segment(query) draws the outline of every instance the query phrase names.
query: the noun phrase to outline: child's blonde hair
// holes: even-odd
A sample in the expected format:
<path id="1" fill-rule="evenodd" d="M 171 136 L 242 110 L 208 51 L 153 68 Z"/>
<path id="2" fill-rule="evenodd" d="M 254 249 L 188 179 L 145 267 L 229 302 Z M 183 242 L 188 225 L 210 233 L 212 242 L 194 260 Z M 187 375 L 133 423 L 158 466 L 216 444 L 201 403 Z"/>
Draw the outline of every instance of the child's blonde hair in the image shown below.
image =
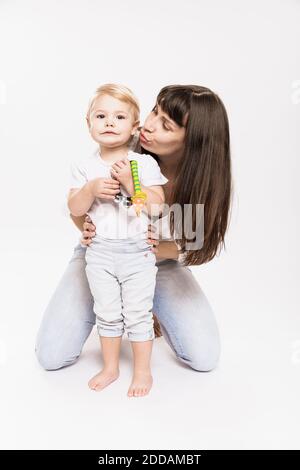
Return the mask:
<path id="1" fill-rule="evenodd" d="M 96 89 L 96 91 L 94 95 L 91 99 L 89 103 L 87 114 L 87 119 L 89 119 L 92 107 L 94 103 L 97 98 L 103 95 L 108 95 L 113 97 L 123 102 L 128 103 L 132 107 L 133 115 L 134 122 L 139 121 L 140 111 L 139 103 L 137 99 L 131 90 L 127 87 L 123 85 L 117 84 L 104 84 Z"/>

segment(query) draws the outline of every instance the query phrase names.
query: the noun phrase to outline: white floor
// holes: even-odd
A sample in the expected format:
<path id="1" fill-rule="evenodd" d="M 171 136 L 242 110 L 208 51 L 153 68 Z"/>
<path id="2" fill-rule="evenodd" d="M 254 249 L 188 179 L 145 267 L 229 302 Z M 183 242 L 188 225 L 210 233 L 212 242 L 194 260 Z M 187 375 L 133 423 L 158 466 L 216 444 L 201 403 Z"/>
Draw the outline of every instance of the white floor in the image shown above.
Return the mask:
<path id="1" fill-rule="evenodd" d="M 126 335 L 122 344 L 120 379 L 100 393 L 89 391 L 87 381 L 102 365 L 95 329 L 90 337 L 77 364 L 59 371 L 44 372 L 37 363 L 33 352 L 35 336 L 42 312 L 64 268 L 70 253 L 64 241 L 60 253 L 44 254 L 43 249 L 43 232 L 19 233 L 24 241 L 22 247 L 13 241 L 2 248 L 2 285 L 6 286 L 2 294 L 0 348 L 1 392 L 1 448 L 16 449 L 194 449 L 300 448 L 300 379 L 299 313 L 289 303 L 283 316 L 280 301 L 284 301 L 287 291 L 282 290 L 279 297 L 274 285 L 273 302 L 268 298 L 269 292 L 265 285 L 266 298 L 260 297 L 262 280 L 251 277 L 257 293 L 249 285 L 250 264 L 244 279 L 242 271 L 229 269 L 229 264 L 235 262 L 227 254 L 204 267 L 193 268 L 215 311 L 222 335 L 222 356 L 218 369 L 209 373 L 201 373 L 192 370 L 178 361 L 163 338 L 155 339 L 152 362 L 154 385 L 149 397 L 129 399 L 126 395 L 131 376 L 131 351 Z M 53 231 L 54 246 L 58 244 Z M 238 288 L 233 289 L 234 282 L 239 283 Z M 270 309 L 265 308 L 269 299 Z"/>

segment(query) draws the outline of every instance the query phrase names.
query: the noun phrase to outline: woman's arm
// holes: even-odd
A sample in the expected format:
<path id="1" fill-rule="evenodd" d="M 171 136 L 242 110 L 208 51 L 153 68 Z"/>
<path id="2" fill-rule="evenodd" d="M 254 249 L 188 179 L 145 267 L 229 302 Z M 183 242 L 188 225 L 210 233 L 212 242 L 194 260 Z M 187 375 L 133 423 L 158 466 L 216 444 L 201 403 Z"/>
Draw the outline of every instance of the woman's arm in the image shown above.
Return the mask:
<path id="1" fill-rule="evenodd" d="M 158 247 L 156 247 L 154 251 L 158 260 L 163 259 L 171 259 L 178 260 L 179 253 L 178 248 L 175 243 L 176 242 L 170 241 L 160 241 Z"/>
<path id="2" fill-rule="evenodd" d="M 80 216 L 74 216 L 74 215 L 70 213 L 70 216 L 73 222 L 78 229 L 79 229 L 82 233 L 84 229 L 83 224 L 84 224 L 86 215 Z"/>

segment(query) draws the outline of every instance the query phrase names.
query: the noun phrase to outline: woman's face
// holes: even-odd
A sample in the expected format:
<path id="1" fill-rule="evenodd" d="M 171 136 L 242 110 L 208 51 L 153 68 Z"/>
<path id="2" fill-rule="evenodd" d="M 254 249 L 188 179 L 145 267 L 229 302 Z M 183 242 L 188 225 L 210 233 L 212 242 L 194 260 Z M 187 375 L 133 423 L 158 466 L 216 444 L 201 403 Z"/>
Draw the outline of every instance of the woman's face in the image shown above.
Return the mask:
<path id="1" fill-rule="evenodd" d="M 175 155 L 183 151 L 184 147 L 185 131 L 185 127 L 181 127 L 166 114 L 162 110 L 160 106 L 157 103 L 156 105 L 145 121 L 144 125 L 141 130 L 140 137 L 140 142 L 143 148 L 152 152 L 159 156 Z"/>

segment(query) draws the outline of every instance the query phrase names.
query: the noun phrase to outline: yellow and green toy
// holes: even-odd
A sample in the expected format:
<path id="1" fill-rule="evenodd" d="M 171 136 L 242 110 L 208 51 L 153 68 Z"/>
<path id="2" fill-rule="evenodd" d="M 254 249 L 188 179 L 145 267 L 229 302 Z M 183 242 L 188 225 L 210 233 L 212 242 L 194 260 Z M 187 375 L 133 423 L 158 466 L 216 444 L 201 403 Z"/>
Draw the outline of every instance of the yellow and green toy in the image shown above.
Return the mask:
<path id="1" fill-rule="evenodd" d="M 132 203 L 134 206 L 137 216 L 140 216 L 141 211 L 145 205 L 146 203 L 147 196 L 143 191 L 142 193 L 141 189 L 138 172 L 138 164 L 136 160 L 131 160 L 130 163 L 134 187 L 134 194 L 131 198 Z"/>

